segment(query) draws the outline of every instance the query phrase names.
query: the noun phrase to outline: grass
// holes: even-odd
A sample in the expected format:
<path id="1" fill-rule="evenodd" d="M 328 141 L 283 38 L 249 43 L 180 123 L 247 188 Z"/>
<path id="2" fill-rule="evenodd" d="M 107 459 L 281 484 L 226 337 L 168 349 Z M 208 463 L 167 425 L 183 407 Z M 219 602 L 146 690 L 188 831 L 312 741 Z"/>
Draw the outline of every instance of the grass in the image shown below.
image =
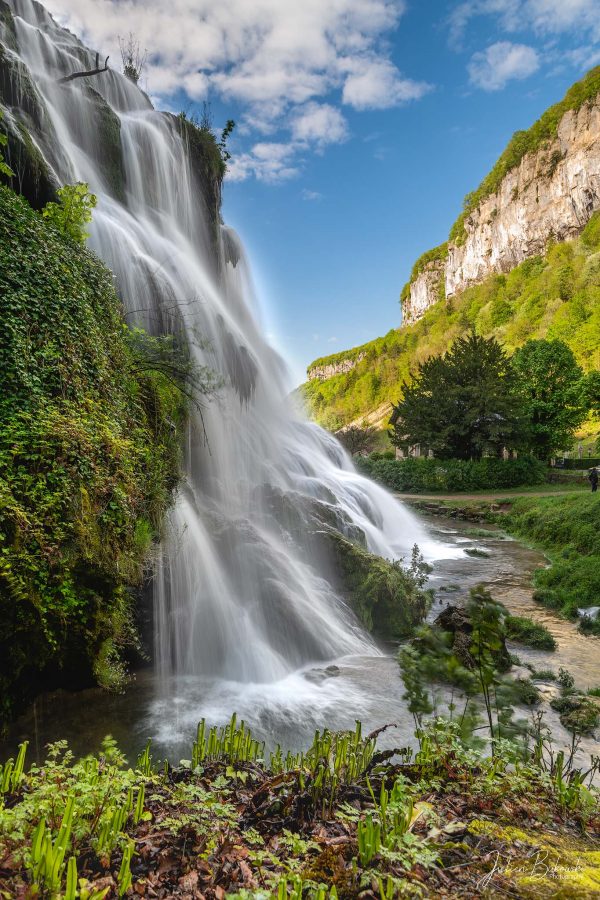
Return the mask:
<path id="1" fill-rule="evenodd" d="M 600 495 L 583 494 L 569 494 L 561 497 L 521 498 L 516 499 L 509 513 L 502 517 L 502 527 L 542 549 L 547 553 L 552 563 L 548 568 L 540 570 L 535 575 L 536 599 L 566 616 L 573 617 L 578 609 L 596 605 L 600 594 Z"/>

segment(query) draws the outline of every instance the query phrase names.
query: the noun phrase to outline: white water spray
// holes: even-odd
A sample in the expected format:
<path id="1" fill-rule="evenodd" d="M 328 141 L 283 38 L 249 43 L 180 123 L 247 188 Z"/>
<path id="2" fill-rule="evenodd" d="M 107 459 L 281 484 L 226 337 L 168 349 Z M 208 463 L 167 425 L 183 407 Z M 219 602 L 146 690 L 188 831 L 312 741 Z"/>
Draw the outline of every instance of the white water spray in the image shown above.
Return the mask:
<path id="1" fill-rule="evenodd" d="M 311 663 L 351 654 L 376 655 L 378 650 L 339 596 L 324 543 L 311 524 L 311 508 L 349 535 L 364 534 L 368 550 L 387 558 L 404 558 L 415 542 L 423 546 L 427 539 L 415 519 L 385 491 L 356 473 L 348 456 L 335 439 L 294 410 L 286 388 L 285 366 L 259 333 L 247 265 L 236 238 L 228 230 L 220 236 L 220 265 L 216 265 L 209 220 L 191 170 L 189 157 L 173 118 L 155 111 L 141 90 L 113 70 L 93 79 L 58 84 L 59 77 L 94 66 L 95 56 L 32 0 L 9 0 L 16 22 L 17 56 L 26 66 L 41 97 L 44 120 L 36 132 L 43 155 L 59 183 L 86 182 L 99 199 L 89 244 L 113 271 L 130 321 L 156 331 L 176 309 L 198 363 L 215 371 L 224 384 L 203 413 L 208 445 L 197 416 L 193 415 L 186 448 L 186 480 L 173 511 L 156 582 L 156 664 L 163 675 L 208 676 L 246 683 L 275 683 Z M 103 97 L 103 108 L 119 119 L 125 191 L 121 196 L 111 183 L 98 126 L 98 101 L 95 91 Z"/>

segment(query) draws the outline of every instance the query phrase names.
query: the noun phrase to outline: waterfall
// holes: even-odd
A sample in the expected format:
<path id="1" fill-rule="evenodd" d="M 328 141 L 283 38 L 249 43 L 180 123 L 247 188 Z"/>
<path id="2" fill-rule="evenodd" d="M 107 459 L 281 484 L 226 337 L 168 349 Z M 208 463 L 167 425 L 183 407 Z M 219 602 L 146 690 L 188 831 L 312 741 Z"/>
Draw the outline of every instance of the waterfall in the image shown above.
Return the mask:
<path id="1" fill-rule="evenodd" d="M 58 84 L 59 77 L 95 66 L 95 56 L 33 0 L 8 0 L 16 25 L 16 46 L 4 48 L 25 66 L 37 91 L 43 121 L 33 134 L 49 168 L 59 183 L 87 182 L 98 197 L 89 244 L 113 272 L 130 322 L 155 331 L 173 318 L 184 328 L 195 361 L 215 373 L 220 385 L 201 415 L 193 410 L 185 445 L 185 479 L 170 517 L 155 580 L 156 664 L 163 675 L 216 676 L 233 682 L 276 683 L 306 665 L 351 654 L 376 655 L 379 651 L 339 595 L 326 546 L 314 521 L 331 523 L 349 536 L 360 537 L 371 552 L 393 560 L 407 555 L 415 541 L 422 545 L 426 538 L 412 515 L 382 489 L 359 475 L 338 442 L 295 409 L 287 388 L 285 365 L 261 334 L 249 270 L 242 247 L 231 230 L 222 228 L 215 250 L 214 230 L 195 182 L 189 156 L 174 117 L 155 111 L 143 92 L 113 69 L 95 78 Z M 106 158 L 108 150 L 98 126 L 100 109 L 106 127 L 119 126 L 123 188 L 117 188 Z"/>

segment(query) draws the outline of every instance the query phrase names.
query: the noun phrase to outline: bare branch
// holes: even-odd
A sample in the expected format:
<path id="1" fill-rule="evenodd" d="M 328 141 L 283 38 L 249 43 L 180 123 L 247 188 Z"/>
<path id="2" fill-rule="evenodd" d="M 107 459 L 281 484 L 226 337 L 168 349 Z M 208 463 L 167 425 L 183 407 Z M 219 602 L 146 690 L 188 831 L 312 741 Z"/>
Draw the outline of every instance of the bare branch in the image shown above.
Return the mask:
<path id="1" fill-rule="evenodd" d="M 109 56 L 106 57 L 105 63 L 103 68 L 100 68 L 99 63 L 99 53 L 96 53 L 96 61 L 95 68 L 87 71 L 75 72 L 58 80 L 58 84 L 64 84 L 79 78 L 95 76 L 107 71 L 108 71 L 108 64 Z"/>

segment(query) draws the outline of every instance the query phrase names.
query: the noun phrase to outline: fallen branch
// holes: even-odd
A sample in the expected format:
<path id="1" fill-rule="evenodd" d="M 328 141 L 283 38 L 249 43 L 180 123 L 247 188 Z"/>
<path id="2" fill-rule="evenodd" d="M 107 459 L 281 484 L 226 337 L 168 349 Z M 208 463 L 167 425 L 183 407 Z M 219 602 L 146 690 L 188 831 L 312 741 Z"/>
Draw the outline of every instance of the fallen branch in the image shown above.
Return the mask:
<path id="1" fill-rule="evenodd" d="M 109 56 L 106 57 L 105 63 L 103 68 L 99 68 L 99 53 L 96 53 L 96 67 L 92 70 L 77 72 L 75 72 L 58 80 L 58 84 L 62 84 L 70 82 L 78 78 L 89 77 L 97 75 L 102 73 L 108 71 L 108 64 Z"/>

